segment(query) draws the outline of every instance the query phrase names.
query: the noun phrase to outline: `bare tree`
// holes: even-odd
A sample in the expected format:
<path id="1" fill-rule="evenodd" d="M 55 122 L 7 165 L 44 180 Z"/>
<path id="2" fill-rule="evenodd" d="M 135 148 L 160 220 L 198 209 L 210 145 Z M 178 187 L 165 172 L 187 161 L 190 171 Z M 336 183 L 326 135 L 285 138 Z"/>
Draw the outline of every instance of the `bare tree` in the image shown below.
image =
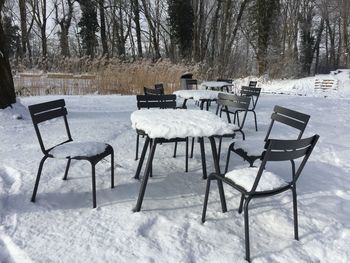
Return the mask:
<path id="1" fill-rule="evenodd" d="M 349 0 L 338 0 L 339 9 L 340 13 L 340 25 L 341 39 L 340 60 L 342 64 L 342 66 L 348 67 L 349 63 L 350 55 L 349 34 L 348 30 L 349 30 L 350 7 L 350 3 Z"/>
<path id="2" fill-rule="evenodd" d="M 150 33 L 149 31 L 151 41 L 154 51 L 154 59 L 157 59 L 161 57 L 160 50 L 159 40 L 157 30 L 157 25 L 155 22 L 154 18 L 152 17 L 150 7 L 151 9 L 151 5 L 149 0 L 141 0 L 142 5 L 144 14 L 148 23 L 149 29 Z"/>
<path id="3" fill-rule="evenodd" d="M 7 107 L 16 102 L 16 97 L 14 87 L 13 79 L 11 71 L 10 62 L 9 64 L 8 54 L 6 54 L 6 47 L 5 49 L 6 41 L 5 36 L 2 25 L 1 13 L 4 3 L 5 0 L 0 0 L 0 108 L 3 109 Z"/>
<path id="4" fill-rule="evenodd" d="M 27 18 L 26 1 L 24 0 L 19 0 L 20 21 L 21 29 L 21 51 L 20 53 L 22 59 L 25 55 L 27 51 Z"/>
<path id="5" fill-rule="evenodd" d="M 60 39 L 61 55 L 64 57 L 70 57 L 69 40 L 69 31 L 71 24 L 73 14 L 73 10 L 74 0 L 55 0 L 54 6 L 55 8 L 55 22 L 60 26 L 59 39 Z"/>
<path id="6" fill-rule="evenodd" d="M 47 30 L 47 25 L 48 19 L 53 12 L 54 12 L 54 8 L 50 9 L 48 9 L 47 0 L 29 0 L 30 5 L 32 9 L 32 14 L 37 26 L 39 30 L 39 33 L 37 33 L 41 41 L 41 50 L 42 58 L 44 63 L 44 67 L 45 71 L 47 67 L 46 62 L 47 64 L 47 53 L 48 55 L 47 44 L 48 37 Z"/>
<path id="7" fill-rule="evenodd" d="M 138 57 L 143 57 L 142 44 L 141 34 L 140 15 L 140 10 L 139 1 L 137 0 L 131 0 L 133 16 L 134 24 L 135 22 L 136 39 L 137 43 Z"/>
<path id="8" fill-rule="evenodd" d="M 104 0 L 98 0 L 100 16 L 100 29 L 101 39 L 103 54 L 104 55 L 108 57 L 109 55 L 107 41 L 106 30 L 105 13 Z"/>

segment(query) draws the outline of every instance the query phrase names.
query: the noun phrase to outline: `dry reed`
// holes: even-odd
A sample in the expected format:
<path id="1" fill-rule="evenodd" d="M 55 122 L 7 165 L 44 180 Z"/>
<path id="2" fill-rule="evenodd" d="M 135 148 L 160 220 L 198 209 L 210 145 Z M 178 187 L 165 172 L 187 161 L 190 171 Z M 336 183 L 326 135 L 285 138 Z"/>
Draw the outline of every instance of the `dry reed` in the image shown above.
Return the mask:
<path id="1" fill-rule="evenodd" d="M 79 95 L 95 93 L 102 94 L 120 94 L 124 95 L 143 94 L 143 87 L 150 87 L 157 83 L 163 83 L 166 93 L 171 93 L 180 88 L 180 78 L 183 73 L 190 72 L 194 74 L 194 78 L 200 77 L 200 67 L 195 65 L 174 64 L 167 60 L 161 60 L 155 63 L 147 60 L 142 60 L 134 62 L 126 62 L 102 59 L 97 61 L 76 61 L 82 70 L 79 72 L 88 72 L 80 75 L 73 75 L 73 72 L 77 73 L 76 69 L 77 65 L 73 63 L 74 65 L 64 61 L 64 65 L 70 65 L 65 72 L 53 73 L 23 73 L 17 74 L 14 78 L 16 92 L 19 96 L 34 95 L 56 94 L 75 95 Z"/>

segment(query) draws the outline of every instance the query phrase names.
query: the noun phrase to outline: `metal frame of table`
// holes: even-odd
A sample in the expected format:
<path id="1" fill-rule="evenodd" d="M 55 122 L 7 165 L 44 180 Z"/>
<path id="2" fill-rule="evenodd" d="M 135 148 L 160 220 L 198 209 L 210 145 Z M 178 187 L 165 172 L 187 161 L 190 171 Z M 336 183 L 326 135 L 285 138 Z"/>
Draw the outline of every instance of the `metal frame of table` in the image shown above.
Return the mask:
<path id="1" fill-rule="evenodd" d="M 179 97 L 183 99 L 184 99 L 182 106 L 182 108 L 186 109 L 187 107 L 186 105 L 188 100 L 191 99 L 199 102 L 200 109 L 203 110 L 204 108 L 205 103 L 206 105 L 206 109 L 208 112 L 210 103 L 217 100 L 217 95 L 214 99 L 214 97 L 209 95 L 203 97 L 208 97 L 206 98 L 199 98 L 197 99 L 195 95 L 191 95 L 193 96 L 187 94 L 185 95 L 180 93 L 174 92 L 175 95 Z M 220 92 L 205 90 L 181 90 L 184 92 L 207 92 L 211 94 L 214 92 L 218 94 Z"/>
<path id="2" fill-rule="evenodd" d="M 234 84 L 232 83 L 221 81 L 204 81 L 199 85 L 201 85 L 206 87 L 206 89 L 215 90 L 224 91 L 222 90 L 226 87 L 227 92 L 231 92 L 229 91 L 229 87 L 234 87 Z"/>
<path id="3" fill-rule="evenodd" d="M 144 161 L 147 150 L 151 144 L 150 150 L 147 161 L 143 176 L 137 201 L 136 206 L 133 210 L 135 212 L 140 212 L 142 204 L 148 181 L 150 175 L 152 170 L 152 164 L 156 148 L 159 143 L 175 141 L 179 138 L 170 139 L 158 138 L 151 139 L 147 136 L 141 155 L 135 176 L 136 179 L 139 179 L 140 172 Z M 218 154 L 215 141 L 214 136 L 210 136 L 209 139 L 211 146 L 212 153 L 215 170 L 215 173 L 221 174 L 220 169 L 219 163 Z M 203 179 L 207 179 L 206 162 L 205 156 L 204 139 L 203 137 L 199 138 L 200 142 L 201 154 L 203 174 Z M 217 180 L 219 191 L 222 210 L 224 212 L 228 211 L 227 210 L 226 202 L 224 194 L 224 190 L 222 181 Z"/>

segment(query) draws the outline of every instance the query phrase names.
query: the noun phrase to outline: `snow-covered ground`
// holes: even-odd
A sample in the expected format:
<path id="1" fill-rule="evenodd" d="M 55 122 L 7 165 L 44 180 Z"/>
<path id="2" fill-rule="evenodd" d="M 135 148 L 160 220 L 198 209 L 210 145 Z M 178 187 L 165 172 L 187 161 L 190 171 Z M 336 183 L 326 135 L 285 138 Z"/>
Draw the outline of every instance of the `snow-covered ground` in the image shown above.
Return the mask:
<path id="1" fill-rule="evenodd" d="M 195 157 L 189 161 L 189 172 L 184 174 L 184 143 L 178 144 L 178 158 L 172 158 L 173 144 L 163 144 L 157 149 L 153 169 L 154 176 L 150 178 L 141 212 L 133 213 L 140 185 L 139 181 L 133 179 L 137 164 L 134 160 L 136 133 L 131 127 L 130 115 L 136 108 L 135 96 L 49 96 L 20 98 L 13 109 L 0 110 L 0 262 L 244 262 L 244 240 L 243 217 L 237 212 L 240 194 L 229 187 L 225 187 L 228 209 L 228 213 L 221 213 L 217 186 L 213 184 L 210 195 L 206 223 L 201 223 L 201 213 L 206 182 L 202 178 L 199 146 L 195 144 Z M 253 201 L 250 209 L 251 253 L 253 262 L 350 262 L 350 107 L 350 90 L 349 75 L 345 75 L 338 83 L 338 91 L 314 92 L 307 80 L 279 81 L 262 84 L 263 92 L 278 86 L 286 93 L 296 94 L 300 93 L 307 96 L 262 93 L 257 108 L 259 132 L 255 132 L 252 116 L 248 116 L 245 130 L 247 138 L 264 138 L 273 108 L 276 104 L 294 109 L 312 115 L 304 136 L 319 134 L 320 139 L 299 181 L 298 188 L 299 224 L 300 242 L 293 240 L 292 196 L 289 191 L 279 196 Z M 64 98 L 67 104 L 69 121 L 73 138 L 80 141 L 103 141 L 112 145 L 116 154 L 115 174 L 117 187 L 110 189 L 110 166 L 109 159 L 97 165 L 97 209 L 92 209 L 91 173 L 89 164 L 82 161 L 72 161 L 67 181 L 62 180 L 66 161 L 52 158 L 45 163 L 36 202 L 31 204 L 30 199 L 38 166 L 42 155 L 27 109 L 28 105 L 55 99 Z M 51 121 L 44 128 L 50 142 L 61 135 L 60 121 Z M 229 168 L 248 165 L 234 155 Z M 208 172 L 213 170 L 209 144 L 206 140 Z M 230 144 L 226 140 L 224 148 Z M 223 153 L 221 163 L 226 157 Z"/>

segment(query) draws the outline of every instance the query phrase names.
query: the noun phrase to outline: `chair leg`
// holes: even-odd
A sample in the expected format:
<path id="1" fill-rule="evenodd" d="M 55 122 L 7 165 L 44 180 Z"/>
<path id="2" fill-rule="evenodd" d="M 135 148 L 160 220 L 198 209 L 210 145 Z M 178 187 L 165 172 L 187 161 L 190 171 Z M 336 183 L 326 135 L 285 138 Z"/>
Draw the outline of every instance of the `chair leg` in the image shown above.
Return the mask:
<path id="1" fill-rule="evenodd" d="M 243 140 L 245 140 L 245 135 L 243 131 L 241 130 L 238 131 L 242 134 Z"/>
<path id="2" fill-rule="evenodd" d="M 137 134 L 136 143 L 136 153 L 135 160 L 138 160 L 138 156 L 139 144 L 139 134 Z"/>
<path id="3" fill-rule="evenodd" d="M 236 112 L 237 116 L 237 124 L 240 128 L 239 112 L 238 111 Z"/>
<path id="4" fill-rule="evenodd" d="M 238 211 L 239 214 L 241 214 L 243 209 L 244 199 L 244 195 L 242 194 L 241 196 L 240 203 Z"/>
<path id="5" fill-rule="evenodd" d="M 67 177 L 70 165 L 71 161 L 71 160 L 69 157 L 68 160 L 65 172 L 63 179 L 63 180 L 67 180 Z"/>
<path id="6" fill-rule="evenodd" d="M 186 147 L 185 145 L 186 149 L 185 164 L 185 172 L 188 172 L 188 136 L 186 139 Z"/>
<path id="7" fill-rule="evenodd" d="M 111 188 L 114 188 L 114 152 L 112 149 L 111 156 Z"/>
<path id="8" fill-rule="evenodd" d="M 148 173 L 150 173 L 150 177 L 153 177 L 153 164 L 151 164 L 150 168 L 150 172 Z M 154 143 L 153 139 L 151 139 L 150 142 L 150 151 L 151 151 L 153 143 Z"/>
<path id="9" fill-rule="evenodd" d="M 202 167 L 203 175 L 203 179 L 207 179 L 206 161 L 205 152 L 204 143 L 204 139 L 202 136 L 200 139 L 199 137 L 200 147 L 201 157 Z"/>
<path id="10" fill-rule="evenodd" d="M 33 202 L 35 202 L 36 195 L 40 179 L 43 166 L 43 165 L 45 161 L 48 157 L 46 156 L 44 156 L 40 162 L 38 170 L 36 179 L 34 188 L 31 200 Z"/>
<path id="11" fill-rule="evenodd" d="M 222 144 L 222 137 L 219 138 L 218 153 L 218 163 L 220 163 L 221 148 Z"/>
<path id="12" fill-rule="evenodd" d="M 221 175 L 220 171 L 220 167 L 218 162 L 218 158 L 216 146 L 214 137 L 209 137 L 210 142 L 212 151 L 214 165 L 216 174 Z M 226 201 L 225 198 L 223 184 L 221 180 L 217 180 L 219 192 L 220 199 L 221 203 L 222 211 L 225 212 L 227 211 Z"/>
<path id="13" fill-rule="evenodd" d="M 177 142 L 175 142 L 174 151 L 173 157 L 176 158 L 177 148 Z"/>
<path id="14" fill-rule="evenodd" d="M 135 179 L 139 179 L 139 177 L 141 170 L 145 157 L 148 147 L 148 145 L 150 141 L 149 137 L 146 137 L 146 139 L 141 155 L 137 169 L 134 177 Z"/>
<path id="15" fill-rule="evenodd" d="M 148 158 L 145 169 L 144 174 L 142 181 L 138 198 L 136 206 L 133 210 L 135 212 L 139 212 L 141 209 L 142 204 L 146 188 L 148 180 L 150 174 L 150 170 L 152 165 L 153 159 L 155 153 L 157 142 L 156 140 L 155 140 L 152 145 L 152 147 L 148 156 Z"/>
<path id="16" fill-rule="evenodd" d="M 194 137 L 192 138 L 191 151 L 190 158 L 193 158 L 194 146 L 194 139 L 195 141 Z"/>
<path id="17" fill-rule="evenodd" d="M 299 240 L 298 231 L 298 220 L 297 203 L 297 195 L 295 186 L 294 185 L 292 189 L 293 199 L 293 206 L 294 222 L 294 236 L 295 240 Z"/>
<path id="18" fill-rule="evenodd" d="M 92 190 L 93 204 L 93 208 L 96 208 L 96 185 L 95 170 L 95 164 L 91 163 L 92 173 Z"/>
<path id="19" fill-rule="evenodd" d="M 252 111 L 254 115 L 255 125 L 256 131 L 258 131 L 257 123 L 257 119 L 255 111 Z"/>
<path id="20" fill-rule="evenodd" d="M 208 178 L 207 181 L 205 195 L 203 206 L 202 215 L 202 223 L 206 222 L 205 221 L 207 206 L 209 194 L 211 179 L 212 178 Z"/>
<path id="21" fill-rule="evenodd" d="M 245 237 L 245 242 L 246 258 L 245 256 L 246 261 L 250 262 L 250 247 L 249 230 L 249 223 L 248 210 L 248 206 L 251 199 L 249 198 L 245 200 L 244 207 L 244 219 Z"/>
<path id="22" fill-rule="evenodd" d="M 226 163 L 225 168 L 225 174 L 227 173 L 230 159 L 230 155 L 233 147 L 232 143 L 229 147 L 227 155 Z"/>

